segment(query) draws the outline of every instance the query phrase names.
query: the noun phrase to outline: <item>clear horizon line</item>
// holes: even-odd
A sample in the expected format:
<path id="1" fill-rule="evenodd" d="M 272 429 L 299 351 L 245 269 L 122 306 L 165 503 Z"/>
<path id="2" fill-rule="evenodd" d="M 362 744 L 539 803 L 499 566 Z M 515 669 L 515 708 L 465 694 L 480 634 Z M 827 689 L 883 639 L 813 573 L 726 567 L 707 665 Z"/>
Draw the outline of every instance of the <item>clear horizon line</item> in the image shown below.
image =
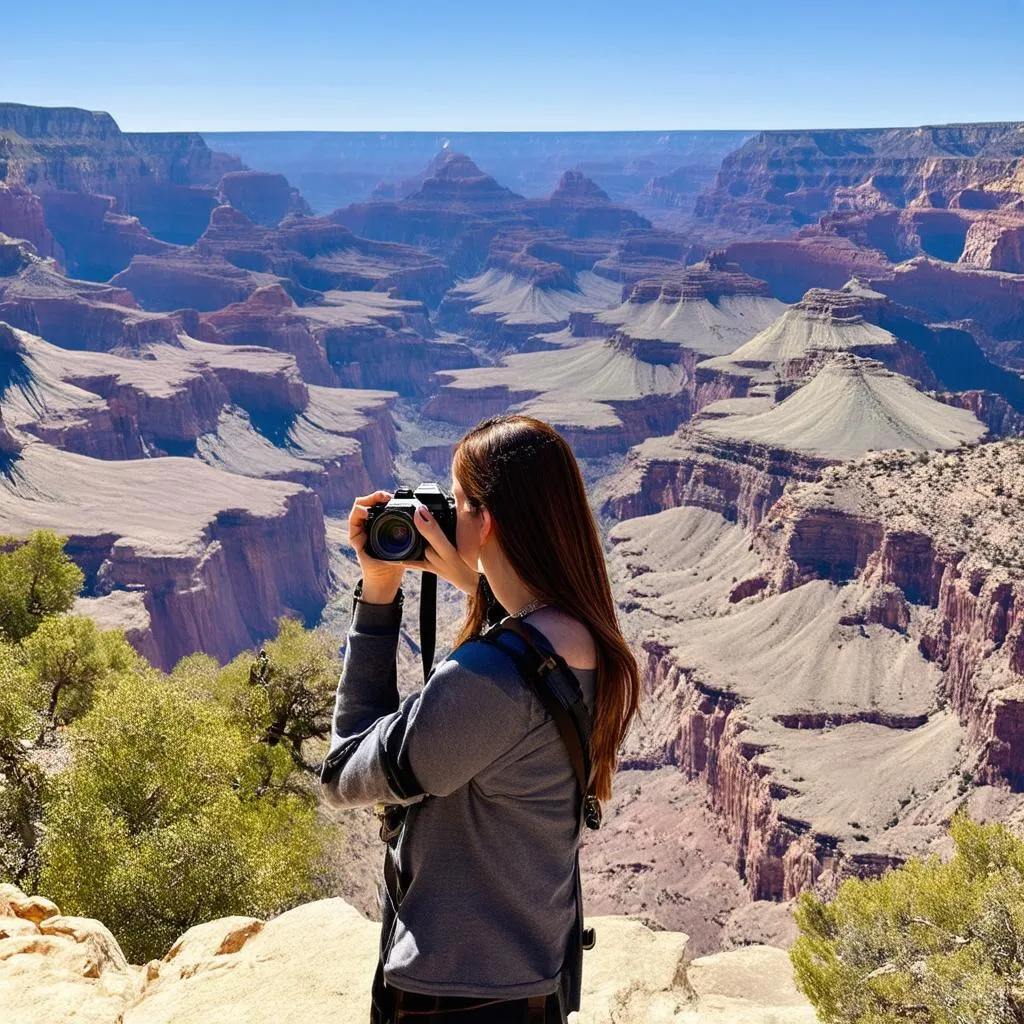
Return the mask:
<path id="1" fill-rule="evenodd" d="M 1024 125 L 1023 118 L 1019 120 L 938 121 L 901 124 L 874 124 L 792 125 L 780 127 L 648 128 L 554 128 L 532 129 L 473 128 L 467 129 L 443 128 L 202 128 L 160 129 L 129 129 L 133 131 L 153 134 L 166 133 L 194 132 L 200 134 L 379 134 L 383 135 L 444 134 L 461 135 L 484 134 L 514 134 L 533 135 L 556 134 L 666 134 L 728 132 L 755 134 L 761 132 L 804 132 L 905 130 L 921 128 L 938 128 Z"/>

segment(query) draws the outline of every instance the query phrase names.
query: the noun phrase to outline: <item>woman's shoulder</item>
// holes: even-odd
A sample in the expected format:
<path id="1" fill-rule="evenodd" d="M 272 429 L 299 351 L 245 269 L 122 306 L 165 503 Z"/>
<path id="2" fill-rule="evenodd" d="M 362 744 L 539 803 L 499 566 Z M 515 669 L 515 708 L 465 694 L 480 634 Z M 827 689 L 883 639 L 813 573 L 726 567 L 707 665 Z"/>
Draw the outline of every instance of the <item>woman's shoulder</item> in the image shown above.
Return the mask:
<path id="1" fill-rule="evenodd" d="M 541 633 L 551 646 L 566 662 L 570 667 L 585 671 L 591 671 L 597 668 L 597 648 L 592 634 L 585 624 L 557 609 L 544 608 L 527 615 L 523 621 Z M 477 636 L 467 641 L 457 650 L 465 653 L 465 665 L 481 664 L 493 669 L 508 657 L 495 650 L 496 646 Z"/>
<path id="2" fill-rule="evenodd" d="M 496 645 L 478 637 L 472 637 L 454 649 L 435 671 L 442 679 L 458 675 L 470 675 L 486 681 L 510 695 L 521 695 L 523 691 L 522 678 L 516 665 L 510 656 Z"/>
<path id="3" fill-rule="evenodd" d="M 557 653 L 563 658 L 570 667 L 586 670 L 597 668 L 597 648 L 592 634 L 585 624 L 559 609 L 547 607 L 529 614 L 525 620 L 543 634 Z"/>

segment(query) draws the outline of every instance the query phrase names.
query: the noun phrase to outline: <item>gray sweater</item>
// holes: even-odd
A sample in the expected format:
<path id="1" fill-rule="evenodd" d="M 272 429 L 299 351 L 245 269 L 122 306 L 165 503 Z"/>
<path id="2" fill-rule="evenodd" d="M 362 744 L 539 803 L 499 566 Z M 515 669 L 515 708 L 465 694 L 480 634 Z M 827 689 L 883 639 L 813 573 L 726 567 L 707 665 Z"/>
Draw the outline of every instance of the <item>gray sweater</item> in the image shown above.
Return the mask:
<path id="1" fill-rule="evenodd" d="M 355 600 L 333 718 L 331 749 L 343 758 L 338 776 L 320 789 L 330 807 L 355 807 L 380 801 L 408 805 L 406 824 L 394 852 L 406 893 L 396 915 L 390 943 L 383 935 L 385 982 L 403 990 L 429 994 L 514 998 L 554 992 L 575 925 L 580 889 L 575 866 L 581 832 L 576 780 L 566 745 L 553 719 L 504 653 L 481 641 L 468 641 L 437 665 L 426 685 L 400 702 L 395 663 L 404 596 L 401 591 L 390 606 Z M 594 709 L 596 669 L 573 669 L 589 711 Z M 408 794 L 410 772 L 422 793 L 405 799 L 391 785 Z"/>

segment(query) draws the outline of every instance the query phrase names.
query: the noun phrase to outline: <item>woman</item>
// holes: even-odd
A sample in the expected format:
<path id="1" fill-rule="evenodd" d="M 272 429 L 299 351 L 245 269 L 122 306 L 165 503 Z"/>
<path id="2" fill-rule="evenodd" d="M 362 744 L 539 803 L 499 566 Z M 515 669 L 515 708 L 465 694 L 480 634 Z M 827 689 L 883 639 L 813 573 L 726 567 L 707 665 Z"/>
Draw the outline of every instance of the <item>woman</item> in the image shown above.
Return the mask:
<path id="1" fill-rule="evenodd" d="M 406 805 L 406 818 L 394 855 L 402 901 L 396 909 L 383 890 L 381 953 L 373 988 L 372 1022 L 399 1020 L 469 1024 L 538 1021 L 562 1023 L 578 1003 L 579 966 L 567 951 L 581 909 L 578 871 L 579 823 L 577 781 L 566 746 L 553 719 L 505 654 L 477 638 L 490 621 L 511 611 L 535 626 L 573 671 L 594 721 L 590 746 L 597 799 L 610 799 L 619 747 L 641 698 L 638 664 L 619 631 L 601 544 L 574 454 L 561 436 L 542 420 L 517 415 L 489 418 L 468 432 L 453 449 L 452 478 L 457 520 L 454 548 L 422 506 L 415 522 L 428 544 L 425 561 L 398 563 L 374 559 L 365 552 L 367 507 L 391 496 L 382 490 L 355 500 L 348 535 L 364 572 L 357 588 L 332 728 L 331 751 L 342 767 L 323 788 L 326 803 L 340 808 L 382 802 Z M 433 571 L 467 593 L 468 612 L 451 654 L 436 666 L 425 687 L 400 702 L 396 682 L 396 655 L 403 599 L 400 583 L 406 567 Z"/>

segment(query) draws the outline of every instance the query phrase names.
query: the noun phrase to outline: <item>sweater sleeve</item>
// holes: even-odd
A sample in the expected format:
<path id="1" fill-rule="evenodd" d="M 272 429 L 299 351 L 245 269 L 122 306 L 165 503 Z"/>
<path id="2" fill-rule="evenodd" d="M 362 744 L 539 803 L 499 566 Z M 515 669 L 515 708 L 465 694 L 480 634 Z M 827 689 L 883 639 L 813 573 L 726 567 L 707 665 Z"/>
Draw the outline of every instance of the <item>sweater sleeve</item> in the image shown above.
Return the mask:
<path id="1" fill-rule="evenodd" d="M 469 640 L 436 666 L 425 686 L 400 702 L 395 668 L 402 599 L 398 596 L 392 605 L 370 605 L 357 600 L 349 633 L 332 726 L 331 747 L 321 775 L 321 790 L 329 807 L 355 807 L 379 802 L 409 804 L 429 796 L 445 796 L 462 786 L 518 742 L 529 730 L 530 707 L 517 672 L 498 651 Z"/>

